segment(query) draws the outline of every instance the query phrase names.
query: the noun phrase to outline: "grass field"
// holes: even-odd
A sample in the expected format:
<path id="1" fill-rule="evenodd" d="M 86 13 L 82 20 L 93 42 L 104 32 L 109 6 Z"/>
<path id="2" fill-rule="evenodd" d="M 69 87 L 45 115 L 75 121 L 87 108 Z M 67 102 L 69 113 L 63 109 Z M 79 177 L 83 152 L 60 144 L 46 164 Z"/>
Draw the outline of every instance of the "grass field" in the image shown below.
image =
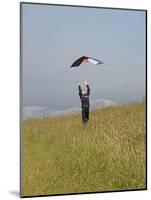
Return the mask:
<path id="1" fill-rule="evenodd" d="M 95 111 L 90 113 L 90 120 L 87 126 L 83 127 L 80 114 L 61 117 L 53 117 L 42 119 L 30 120 L 23 123 L 22 152 L 22 196 L 41 195 L 53 194 L 76 193 L 103 191 L 142 189 L 146 189 L 146 132 L 145 105 L 141 103 L 134 104 L 122 105 Z"/>

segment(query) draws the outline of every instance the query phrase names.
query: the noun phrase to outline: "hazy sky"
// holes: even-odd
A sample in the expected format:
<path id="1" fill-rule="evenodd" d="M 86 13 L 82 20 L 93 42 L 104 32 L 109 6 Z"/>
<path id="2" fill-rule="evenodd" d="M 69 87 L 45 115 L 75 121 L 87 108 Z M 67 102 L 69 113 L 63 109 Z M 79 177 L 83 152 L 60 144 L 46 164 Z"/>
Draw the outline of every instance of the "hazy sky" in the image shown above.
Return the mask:
<path id="1" fill-rule="evenodd" d="M 57 108 L 61 109 L 74 106 L 79 104 L 79 100 L 77 88 L 75 81 L 80 80 L 82 87 L 85 79 L 89 81 L 91 92 L 91 100 L 95 99 L 128 100 L 141 100 L 145 94 L 145 48 L 145 23 L 145 11 L 140 11 L 120 10 L 74 7 L 22 4 L 22 28 L 23 78 L 23 105 L 29 106 L 33 105 L 38 106 L 49 106 L 55 109 Z M 91 64 L 80 65 L 80 68 L 69 68 L 72 63 L 79 57 L 83 55 L 93 57 L 102 60 L 106 65 L 99 65 L 95 66 Z"/>

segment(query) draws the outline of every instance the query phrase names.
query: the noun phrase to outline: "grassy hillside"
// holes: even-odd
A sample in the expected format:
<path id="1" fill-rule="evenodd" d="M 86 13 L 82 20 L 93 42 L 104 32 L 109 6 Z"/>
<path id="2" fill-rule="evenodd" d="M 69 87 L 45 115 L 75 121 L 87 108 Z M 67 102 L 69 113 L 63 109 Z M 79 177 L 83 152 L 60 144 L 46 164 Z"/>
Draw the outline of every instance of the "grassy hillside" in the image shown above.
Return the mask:
<path id="1" fill-rule="evenodd" d="M 90 120 L 86 128 L 82 126 L 80 115 L 59 117 L 54 117 L 24 122 L 23 127 L 23 137 L 22 156 L 23 160 L 22 167 L 22 196 L 33 195 L 60 194 L 67 193 L 95 192 L 96 191 L 108 191 L 132 189 L 142 189 L 146 187 L 145 182 L 146 157 L 145 152 L 146 148 L 145 117 L 145 107 L 143 103 L 131 104 L 107 108 L 90 113 Z"/>

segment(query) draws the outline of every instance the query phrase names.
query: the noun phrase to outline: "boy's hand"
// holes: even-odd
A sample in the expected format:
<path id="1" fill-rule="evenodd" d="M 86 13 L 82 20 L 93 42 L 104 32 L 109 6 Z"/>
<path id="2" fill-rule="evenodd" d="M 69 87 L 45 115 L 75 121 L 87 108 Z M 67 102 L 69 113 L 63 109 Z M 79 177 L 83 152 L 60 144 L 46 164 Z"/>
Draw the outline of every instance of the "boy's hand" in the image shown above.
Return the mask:
<path id="1" fill-rule="evenodd" d="M 87 85 L 88 85 L 88 83 L 85 79 L 84 84 Z"/>
<path id="2" fill-rule="evenodd" d="M 80 85 L 80 82 L 78 81 L 75 82 L 77 83 L 75 84 Z"/>

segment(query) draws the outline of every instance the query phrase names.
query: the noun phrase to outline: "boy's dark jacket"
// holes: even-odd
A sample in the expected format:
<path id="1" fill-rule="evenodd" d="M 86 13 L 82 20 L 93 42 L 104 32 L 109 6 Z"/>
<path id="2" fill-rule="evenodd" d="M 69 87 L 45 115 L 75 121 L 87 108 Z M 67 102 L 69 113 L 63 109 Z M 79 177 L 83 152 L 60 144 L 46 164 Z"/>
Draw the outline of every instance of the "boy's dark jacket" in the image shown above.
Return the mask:
<path id="1" fill-rule="evenodd" d="M 90 104 L 89 101 L 90 89 L 89 85 L 86 85 L 87 89 L 87 93 L 86 94 L 82 94 L 82 90 L 79 84 L 79 94 L 81 101 L 81 107 L 84 108 L 89 108 Z"/>

